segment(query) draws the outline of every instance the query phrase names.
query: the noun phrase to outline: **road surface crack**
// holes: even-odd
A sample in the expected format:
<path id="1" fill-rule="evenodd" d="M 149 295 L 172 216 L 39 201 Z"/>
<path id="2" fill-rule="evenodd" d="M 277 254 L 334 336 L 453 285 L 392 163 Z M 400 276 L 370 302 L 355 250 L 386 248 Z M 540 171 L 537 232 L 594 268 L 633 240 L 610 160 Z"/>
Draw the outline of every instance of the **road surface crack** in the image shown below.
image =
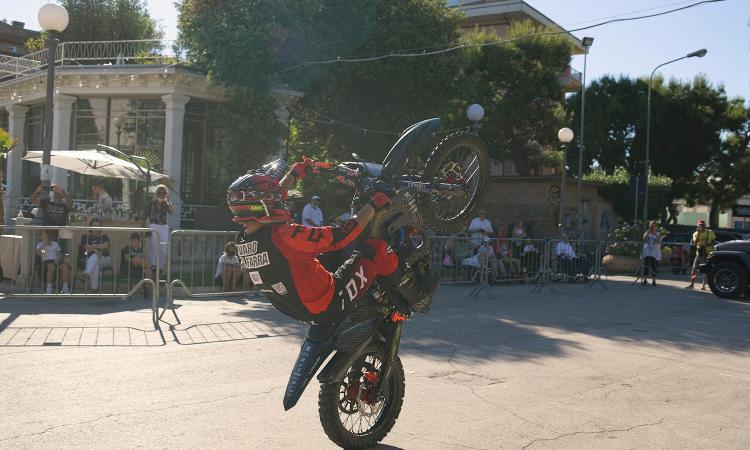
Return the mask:
<path id="1" fill-rule="evenodd" d="M 114 413 L 107 414 L 93 419 L 50 426 L 38 432 L 23 434 L 0 439 L 0 442 L 8 441 L 25 437 L 36 436 L 41 435 L 59 428 L 88 424 L 118 416 L 123 416 L 137 414 L 145 414 L 183 407 L 220 402 L 229 399 L 248 396 L 253 396 L 267 394 L 273 391 L 274 387 L 264 391 L 249 393 L 236 394 L 210 400 L 204 400 L 184 403 L 180 403 L 159 408 L 155 408 L 151 409 Z"/>
<path id="2" fill-rule="evenodd" d="M 527 444 L 521 449 L 526 449 L 530 447 L 539 442 L 550 441 L 555 441 L 562 438 L 582 434 L 598 434 L 620 432 L 629 432 L 637 428 L 658 425 L 663 423 L 665 419 L 662 419 L 657 422 L 641 424 L 635 425 L 628 428 L 622 429 L 610 429 L 595 431 L 577 431 L 575 432 L 562 434 L 552 438 L 544 438 L 534 439 Z"/>

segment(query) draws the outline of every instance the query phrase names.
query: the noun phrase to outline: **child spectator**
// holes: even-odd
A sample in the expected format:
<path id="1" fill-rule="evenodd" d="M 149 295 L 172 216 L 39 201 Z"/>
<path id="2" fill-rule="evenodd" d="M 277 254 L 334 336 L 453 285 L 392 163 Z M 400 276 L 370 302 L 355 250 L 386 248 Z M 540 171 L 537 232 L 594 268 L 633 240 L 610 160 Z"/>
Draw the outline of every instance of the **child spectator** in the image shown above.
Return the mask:
<path id="1" fill-rule="evenodd" d="M 145 278 L 153 279 L 153 273 L 150 264 L 146 264 L 140 233 L 133 232 L 130 236 L 129 245 L 123 248 L 121 252 L 121 273 L 126 274 L 129 282 L 134 279 L 139 280 Z M 150 290 L 148 285 L 144 285 L 144 298 L 148 298 Z M 128 287 L 130 290 L 130 283 Z"/>
<path id="2" fill-rule="evenodd" d="M 237 283 L 242 277 L 242 272 L 239 258 L 236 254 L 236 247 L 235 243 L 230 241 L 226 243 L 222 255 L 219 257 L 217 267 L 215 273 L 215 279 L 222 278 L 223 290 L 225 292 L 233 292 L 237 290 Z"/>
<path id="3" fill-rule="evenodd" d="M 42 274 L 46 274 L 46 293 L 51 294 L 54 292 L 53 287 L 53 281 L 58 268 L 58 264 L 61 254 L 61 248 L 57 242 L 51 240 L 48 230 L 42 231 L 42 240 L 36 246 L 36 254 L 40 257 L 42 268 Z M 69 286 L 69 268 L 65 263 L 60 266 L 61 277 L 63 284 L 62 293 L 66 294 L 70 293 Z"/>

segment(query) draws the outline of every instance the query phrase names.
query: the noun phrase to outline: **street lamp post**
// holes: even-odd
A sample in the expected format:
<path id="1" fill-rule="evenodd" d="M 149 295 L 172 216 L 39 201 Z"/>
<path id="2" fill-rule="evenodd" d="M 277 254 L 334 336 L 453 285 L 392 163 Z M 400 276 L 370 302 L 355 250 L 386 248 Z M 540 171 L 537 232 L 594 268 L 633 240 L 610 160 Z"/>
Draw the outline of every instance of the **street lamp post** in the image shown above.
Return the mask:
<path id="1" fill-rule="evenodd" d="M 45 42 L 47 49 L 47 79 L 46 94 L 44 127 L 43 134 L 44 138 L 43 143 L 43 153 L 41 171 L 41 184 L 49 187 L 51 178 L 51 170 L 50 166 L 52 143 L 53 117 L 54 76 L 55 72 L 56 51 L 58 40 L 48 36 Z M 39 24 L 45 32 L 59 31 L 58 32 L 64 31 L 67 26 L 69 21 L 69 17 L 65 8 L 56 4 L 51 3 L 43 5 L 39 10 L 38 15 Z M 50 197 L 52 192 L 50 189 Z"/>
<path id="2" fill-rule="evenodd" d="M 587 56 L 590 48 L 594 41 L 594 37 L 585 37 L 581 40 L 585 50 L 584 57 L 584 66 L 581 93 L 581 115 L 579 139 L 578 166 L 578 172 L 576 196 L 576 227 L 579 239 L 583 239 L 582 220 L 581 184 L 583 163 L 582 163 L 585 144 L 584 141 L 585 103 L 586 76 L 587 64 Z"/>
<path id="3" fill-rule="evenodd" d="M 563 155 L 562 170 L 561 181 L 559 215 L 558 232 L 559 233 L 563 231 L 564 223 L 565 192 L 567 165 L 567 145 L 574 139 L 574 132 L 569 128 L 565 127 L 560 129 L 558 132 L 558 139 L 561 143 Z"/>
<path id="4" fill-rule="evenodd" d="M 707 53 L 707 49 L 700 49 L 678 58 L 668 61 L 657 66 L 650 75 L 648 82 L 647 111 L 646 136 L 645 161 L 644 163 L 645 179 L 644 193 L 643 214 L 643 218 L 644 224 L 648 219 L 648 199 L 650 160 L 650 152 L 651 110 L 652 86 L 652 80 L 655 73 L 658 69 L 666 65 L 685 59 L 693 57 L 704 57 Z"/>

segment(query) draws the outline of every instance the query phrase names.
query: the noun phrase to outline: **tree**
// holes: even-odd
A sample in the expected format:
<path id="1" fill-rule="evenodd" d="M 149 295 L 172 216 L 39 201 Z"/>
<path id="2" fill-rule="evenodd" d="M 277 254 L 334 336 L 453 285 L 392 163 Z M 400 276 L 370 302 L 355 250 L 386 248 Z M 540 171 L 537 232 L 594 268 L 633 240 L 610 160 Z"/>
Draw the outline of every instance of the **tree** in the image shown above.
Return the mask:
<path id="1" fill-rule="evenodd" d="M 315 78 L 309 80 L 305 96 L 294 110 L 294 125 L 300 142 L 312 142 L 315 146 L 324 147 L 327 156 L 335 158 L 350 158 L 350 152 L 356 152 L 371 160 L 381 160 L 397 139 L 400 132 L 415 122 L 432 117 L 442 117 L 446 123 L 445 129 L 455 124 L 452 115 L 461 113 L 472 99 L 468 91 L 461 92 L 460 85 L 462 55 L 458 52 L 422 57 L 390 58 L 359 63 L 330 64 L 319 68 Z M 369 56 L 389 54 L 402 49 L 425 48 L 443 48 L 458 45 L 460 16 L 454 9 L 447 8 L 443 0 L 375 1 L 359 0 L 359 25 L 356 29 L 365 32 L 355 33 L 354 45 L 344 56 Z"/>
<path id="2" fill-rule="evenodd" d="M 720 139 L 716 143 L 709 159 L 698 167 L 694 173 L 698 182 L 690 183 L 687 194 L 688 203 L 692 205 L 699 203 L 710 204 L 709 224 L 713 227 L 719 227 L 719 215 L 721 211 L 731 208 L 739 198 L 750 193 L 750 112 L 744 105 L 745 101 L 741 98 L 735 98 L 727 107 L 723 114 L 723 128 Z"/>
<path id="3" fill-rule="evenodd" d="M 529 21 L 512 25 L 508 33 L 508 39 L 518 39 L 498 45 L 490 45 L 469 49 L 464 70 L 466 81 L 465 89 L 471 93 L 474 99 L 484 106 L 487 119 L 483 125 L 481 135 L 487 143 L 492 156 L 498 159 L 512 159 L 521 175 L 530 175 L 533 169 L 545 164 L 545 150 L 558 147 L 556 132 L 565 123 L 564 94 L 559 76 L 568 68 L 571 55 L 571 44 L 561 35 L 533 36 L 547 30 L 532 26 Z M 486 43 L 498 39 L 490 34 L 474 33 L 465 37 L 468 43 Z"/>
<path id="4" fill-rule="evenodd" d="M 631 181 L 631 174 L 625 167 L 619 167 L 608 173 L 602 169 L 598 168 L 583 176 L 584 181 L 593 182 L 600 185 L 600 191 L 603 196 L 612 202 L 614 212 L 621 217 L 626 218 L 636 217 L 640 219 L 642 212 L 642 204 L 636 210 L 635 199 L 636 193 Z M 648 217 L 659 217 L 664 205 L 663 198 L 669 196 L 673 181 L 670 177 L 651 173 L 648 180 L 649 190 L 649 198 Z"/>
<path id="5" fill-rule="evenodd" d="M 684 197 L 694 180 L 695 170 L 709 159 L 716 148 L 723 125 L 722 115 L 727 108 L 728 102 L 723 86 L 714 87 L 703 77 L 697 77 L 691 82 L 671 80 L 666 86 L 661 78 L 654 78 L 652 88 L 652 106 L 650 160 L 652 173 L 665 175 L 674 181 L 660 208 L 670 208 L 670 220 L 676 220 L 675 199 Z M 616 79 L 608 76 L 593 82 L 586 91 L 586 123 L 584 163 L 585 172 L 596 166 L 611 174 L 617 167 L 623 167 L 631 174 L 642 174 L 644 169 L 646 132 L 647 98 L 648 85 L 646 80 L 636 80 L 623 77 Z M 573 126 L 576 130 L 579 126 L 580 97 L 573 95 L 567 102 L 568 110 L 574 114 Z M 574 142 L 571 153 L 573 165 L 577 164 L 577 142 Z"/>

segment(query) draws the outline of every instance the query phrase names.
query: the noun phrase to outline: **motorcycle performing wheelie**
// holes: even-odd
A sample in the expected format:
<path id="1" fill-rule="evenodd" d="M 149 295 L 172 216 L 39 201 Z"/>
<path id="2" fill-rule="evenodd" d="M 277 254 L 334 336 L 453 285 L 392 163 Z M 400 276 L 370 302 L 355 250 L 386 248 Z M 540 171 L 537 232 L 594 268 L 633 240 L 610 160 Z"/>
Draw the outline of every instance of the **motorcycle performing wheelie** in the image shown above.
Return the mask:
<path id="1" fill-rule="evenodd" d="M 318 399 L 319 417 L 324 430 L 333 442 L 345 448 L 369 448 L 381 441 L 394 425 L 402 406 L 405 388 L 404 370 L 398 354 L 404 322 L 415 312 L 428 312 L 439 280 L 432 270 L 427 228 L 440 234 L 460 229 L 479 203 L 489 174 L 489 158 L 475 128 L 456 132 L 441 139 L 424 161 L 416 154 L 419 144 L 433 137 L 441 122 L 435 117 L 407 127 L 381 164 L 368 162 L 353 154 L 354 161 L 335 164 L 304 159 L 290 167 L 281 159 L 238 178 L 228 189 L 227 200 L 235 221 L 245 226 L 237 238 L 238 257 L 256 289 L 265 294 L 277 310 L 310 326 L 290 376 L 283 401 L 286 411 L 295 405 L 316 372 L 320 387 Z M 328 176 L 354 189 L 350 221 L 339 227 L 314 227 L 292 224 L 287 202 L 287 191 L 295 182 L 311 175 Z M 337 256 L 340 264 L 327 270 L 321 263 L 321 254 Z"/>

